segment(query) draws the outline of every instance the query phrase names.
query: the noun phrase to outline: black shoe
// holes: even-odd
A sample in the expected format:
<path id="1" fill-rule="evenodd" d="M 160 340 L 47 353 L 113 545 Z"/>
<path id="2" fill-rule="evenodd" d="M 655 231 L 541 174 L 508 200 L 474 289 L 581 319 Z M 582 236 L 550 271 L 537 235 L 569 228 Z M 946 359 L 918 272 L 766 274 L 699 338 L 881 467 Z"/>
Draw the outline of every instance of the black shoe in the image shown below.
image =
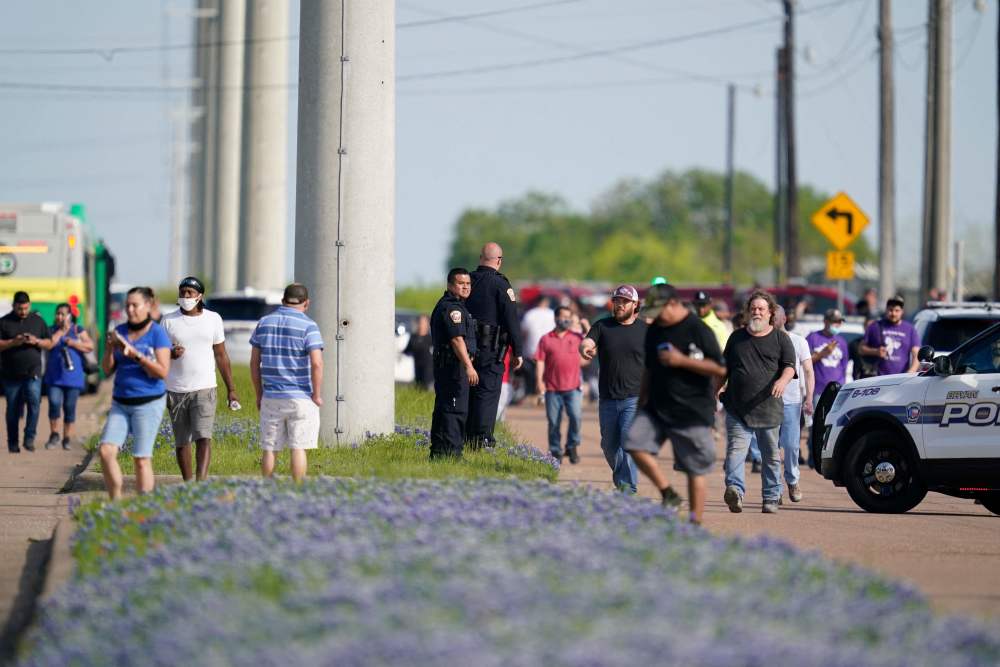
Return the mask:
<path id="1" fill-rule="evenodd" d="M 59 444 L 60 440 L 58 433 L 52 433 L 50 437 L 46 442 L 44 446 L 46 450 L 50 450 L 55 448 Z"/>
<path id="2" fill-rule="evenodd" d="M 71 448 L 71 442 L 70 438 L 64 438 L 62 441 L 62 449 L 68 452 Z"/>
<path id="3" fill-rule="evenodd" d="M 751 471 L 753 473 L 760 473 L 761 471 L 761 462 L 757 461 L 753 461 Z"/>
<path id="4" fill-rule="evenodd" d="M 661 490 L 661 505 L 665 508 L 674 508 L 676 509 L 680 507 L 683 501 L 680 495 L 676 493 L 673 488 L 668 486 L 667 488 Z"/>
<path id="5" fill-rule="evenodd" d="M 570 463 L 574 465 L 578 463 L 580 459 L 576 448 L 567 448 L 567 453 Z"/>
<path id="6" fill-rule="evenodd" d="M 34 443 L 32 439 L 27 439 L 24 441 L 23 448 L 30 452 L 34 452 L 35 448 Z"/>
<path id="7" fill-rule="evenodd" d="M 12 447 L 9 446 L 8 449 L 9 453 L 20 453 L 20 448 L 16 446 Z"/>

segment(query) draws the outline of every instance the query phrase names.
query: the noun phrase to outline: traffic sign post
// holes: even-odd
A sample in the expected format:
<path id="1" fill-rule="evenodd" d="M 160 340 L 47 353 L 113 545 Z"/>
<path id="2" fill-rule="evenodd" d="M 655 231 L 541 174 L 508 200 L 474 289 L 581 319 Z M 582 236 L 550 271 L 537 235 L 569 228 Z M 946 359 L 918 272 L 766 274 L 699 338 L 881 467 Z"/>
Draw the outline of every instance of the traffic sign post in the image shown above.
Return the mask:
<path id="1" fill-rule="evenodd" d="M 845 192 L 839 192 L 812 215 L 812 223 L 828 240 L 836 250 L 827 253 L 827 265 L 826 276 L 828 280 L 836 280 L 838 284 L 838 308 L 842 307 L 845 288 L 844 280 L 854 280 L 854 253 L 846 250 L 861 234 L 869 223 L 869 218 Z"/>

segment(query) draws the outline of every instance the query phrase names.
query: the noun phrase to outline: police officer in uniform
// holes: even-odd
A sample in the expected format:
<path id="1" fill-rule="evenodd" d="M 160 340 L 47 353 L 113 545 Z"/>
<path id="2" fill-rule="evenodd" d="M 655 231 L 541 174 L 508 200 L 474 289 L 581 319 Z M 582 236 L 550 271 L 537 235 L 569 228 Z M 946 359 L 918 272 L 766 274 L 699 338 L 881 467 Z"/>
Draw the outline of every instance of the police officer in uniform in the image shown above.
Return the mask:
<path id="1" fill-rule="evenodd" d="M 466 430 L 468 440 L 475 445 L 493 445 L 493 436 L 504 370 L 504 359 L 508 346 L 512 352 L 511 371 L 517 371 L 522 364 L 520 332 L 514 291 L 508 279 L 498 271 L 503 259 L 501 246 L 491 241 L 482 248 L 479 267 L 471 274 L 472 292 L 465 305 L 476 322 L 478 350 L 474 365 L 479 377 L 479 384 L 472 389 L 469 401 L 469 413 Z"/>
<path id="2" fill-rule="evenodd" d="M 462 454 L 469 400 L 469 388 L 478 384 L 479 379 L 473 363 L 476 351 L 475 325 L 465 304 L 471 289 L 470 273 L 465 268 L 454 268 L 449 271 L 447 290 L 435 306 L 430 319 L 434 361 L 435 404 L 432 418 L 430 455 L 432 459 L 449 456 L 458 457 Z"/>

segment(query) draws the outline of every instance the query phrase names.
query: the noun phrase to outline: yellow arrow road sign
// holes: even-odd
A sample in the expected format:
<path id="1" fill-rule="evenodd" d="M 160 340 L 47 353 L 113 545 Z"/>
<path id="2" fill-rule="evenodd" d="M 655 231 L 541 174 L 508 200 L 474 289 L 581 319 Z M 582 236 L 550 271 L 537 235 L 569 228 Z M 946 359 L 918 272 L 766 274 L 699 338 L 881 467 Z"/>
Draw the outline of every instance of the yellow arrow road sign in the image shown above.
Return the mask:
<path id="1" fill-rule="evenodd" d="M 827 253 L 827 261 L 826 276 L 828 280 L 853 280 L 855 259 L 854 253 L 850 251 L 833 251 Z"/>
<path id="2" fill-rule="evenodd" d="M 840 192 L 820 208 L 812 217 L 812 224 L 839 250 L 843 250 L 856 240 L 868 224 L 869 220 L 865 213 L 844 193 Z"/>

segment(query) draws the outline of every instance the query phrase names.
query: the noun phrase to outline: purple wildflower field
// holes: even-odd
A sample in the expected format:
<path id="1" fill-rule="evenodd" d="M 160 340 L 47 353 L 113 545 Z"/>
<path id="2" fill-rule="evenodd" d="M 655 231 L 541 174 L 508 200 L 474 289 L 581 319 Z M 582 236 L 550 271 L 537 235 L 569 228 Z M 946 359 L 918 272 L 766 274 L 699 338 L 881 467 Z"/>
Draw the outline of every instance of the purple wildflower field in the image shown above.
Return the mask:
<path id="1" fill-rule="evenodd" d="M 860 569 L 840 565 L 773 540 L 717 538 L 645 500 L 587 489 L 508 480 L 388 481 L 318 478 L 299 486 L 262 480 L 220 480 L 205 484 L 173 486 L 127 502 L 83 508 L 74 548 L 79 565 L 77 577 L 39 610 L 39 618 L 20 655 L 20 665 L 373 665 L 690 665 L 969 666 L 1000 662 L 1000 629 L 965 619 L 934 615 L 915 590 Z"/>

